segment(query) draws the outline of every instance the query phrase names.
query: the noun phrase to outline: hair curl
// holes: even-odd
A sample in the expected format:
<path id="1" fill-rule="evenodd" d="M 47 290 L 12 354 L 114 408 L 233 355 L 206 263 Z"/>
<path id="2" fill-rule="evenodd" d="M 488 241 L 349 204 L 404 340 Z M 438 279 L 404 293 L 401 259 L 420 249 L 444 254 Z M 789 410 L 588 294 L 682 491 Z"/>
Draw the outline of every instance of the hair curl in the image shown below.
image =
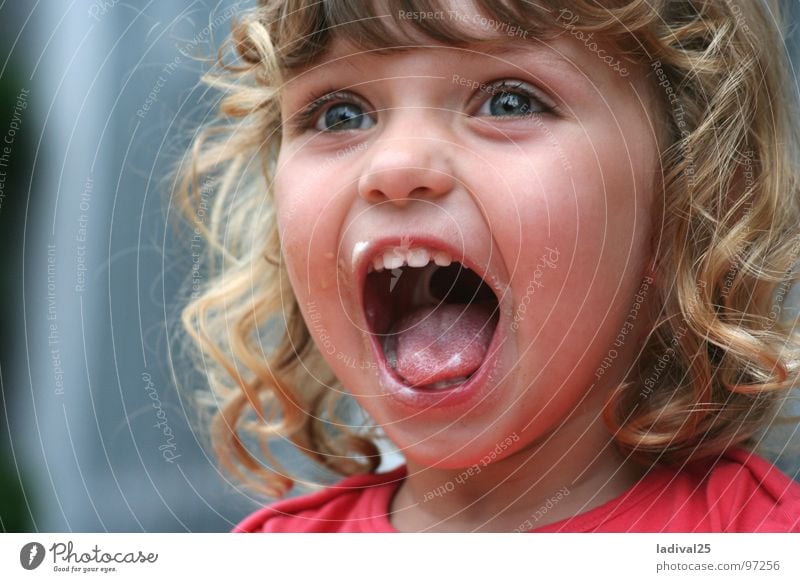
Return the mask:
<path id="1" fill-rule="evenodd" d="M 666 142 L 661 156 L 663 211 L 654 221 L 655 276 L 653 326 L 632 375 L 612 392 L 603 416 L 619 447 L 643 462 L 680 463 L 752 441 L 770 423 L 798 376 L 798 346 L 794 323 L 779 318 L 790 285 L 798 278 L 794 266 L 800 250 L 797 157 L 798 137 L 790 121 L 795 110 L 787 74 L 790 69 L 779 31 L 776 5 L 763 1 L 707 0 L 619 0 L 600 6 L 592 0 L 552 1 L 479 0 L 476 5 L 485 16 L 544 38 L 561 30 L 554 15 L 566 7 L 574 17 L 573 29 L 606 37 L 626 58 L 647 64 L 663 110 Z M 399 11 L 447 10 L 435 0 L 390 0 L 380 3 L 339 0 L 269 0 L 242 14 L 204 81 L 222 92 L 218 120 L 199 133 L 180 172 L 176 190 L 184 215 L 208 243 L 207 278 L 183 311 L 183 324 L 203 355 L 202 366 L 212 388 L 212 443 L 224 467 L 270 496 L 281 496 L 298 480 L 282 468 L 267 444 L 274 439 L 287 439 L 312 460 L 343 476 L 375 470 L 379 464 L 378 433 L 342 422 L 338 391 L 325 387 L 337 382 L 314 346 L 284 271 L 270 187 L 282 134 L 279 101 L 282 82 L 294 72 L 318 62 L 335 33 L 367 49 L 409 44 L 403 32 L 413 27 L 434 41 L 457 46 L 479 41 L 441 19 L 400 20 Z M 652 392 L 640 389 L 667 354 L 670 361 Z M 267 465 L 249 450 L 243 435 L 252 435 L 261 446 Z"/>

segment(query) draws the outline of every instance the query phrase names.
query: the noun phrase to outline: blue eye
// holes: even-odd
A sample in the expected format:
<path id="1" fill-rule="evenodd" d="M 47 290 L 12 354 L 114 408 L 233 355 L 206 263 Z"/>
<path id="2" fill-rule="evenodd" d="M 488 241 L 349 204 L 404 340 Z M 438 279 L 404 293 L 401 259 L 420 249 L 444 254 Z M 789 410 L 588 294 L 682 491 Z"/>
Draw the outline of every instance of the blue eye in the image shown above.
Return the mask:
<path id="1" fill-rule="evenodd" d="M 484 101 L 477 114 L 499 117 L 521 117 L 549 111 L 549 107 L 543 104 L 537 96 L 536 90 L 526 83 L 517 81 L 513 82 L 504 81 L 488 88 L 491 93 L 490 97 Z"/>
<path id="2" fill-rule="evenodd" d="M 321 131 L 338 131 L 368 129 L 374 125 L 374 120 L 358 105 L 354 103 L 337 103 L 324 110 L 318 119 L 315 125 L 315 129 Z"/>
<path id="3" fill-rule="evenodd" d="M 489 110 L 492 115 L 501 116 L 511 115 L 515 116 L 520 115 L 524 115 L 531 111 L 532 107 L 531 103 L 531 99 L 526 96 L 513 93 L 502 92 L 495 95 L 489 100 Z"/>

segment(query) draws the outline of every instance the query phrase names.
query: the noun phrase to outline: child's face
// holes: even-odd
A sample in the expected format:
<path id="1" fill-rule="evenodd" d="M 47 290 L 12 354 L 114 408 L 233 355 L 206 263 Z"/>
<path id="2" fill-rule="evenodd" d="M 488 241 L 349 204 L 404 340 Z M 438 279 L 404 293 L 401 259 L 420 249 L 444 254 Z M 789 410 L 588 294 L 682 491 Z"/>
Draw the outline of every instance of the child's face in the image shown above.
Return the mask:
<path id="1" fill-rule="evenodd" d="M 626 371 L 636 342 L 630 332 L 621 346 L 613 345 L 629 314 L 650 256 L 649 239 L 658 159 L 654 125 L 648 115 L 652 102 L 640 71 L 623 77 L 568 33 L 554 42 L 508 42 L 504 52 L 434 46 L 384 54 L 360 52 L 336 41 L 322 64 L 289 81 L 282 104 L 284 129 L 275 188 L 284 255 L 294 292 L 318 349 L 344 385 L 411 461 L 460 468 L 477 462 L 508 437 L 497 459 L 547 435 L 575 410 L 584 425 L 597 417 L 607 381 Z M 436 257 L 442 265 L 450 259 L 468 265 L 485 280 L 456 276 L 457 267 L 436 269 Z M 337 91 L 297 128 L 293 125 L 315 97 Z M 594 387 L 596 373 L 613 348 L 614 364 Z M 400 268 L 392 260 L 404 260 L 411 265 Z"/>

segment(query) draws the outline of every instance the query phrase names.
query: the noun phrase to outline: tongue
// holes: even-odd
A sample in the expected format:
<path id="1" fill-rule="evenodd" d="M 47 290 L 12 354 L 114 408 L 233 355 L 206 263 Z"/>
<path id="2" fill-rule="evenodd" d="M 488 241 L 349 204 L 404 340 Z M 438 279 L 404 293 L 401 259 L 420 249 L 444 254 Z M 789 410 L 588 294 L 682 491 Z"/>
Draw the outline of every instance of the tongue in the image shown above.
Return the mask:
<path id="1" fill-rule="evenodd" d="M 411 386 L 421 386 L 467 377 L 478 369 L 485 357 L 496 325 L 494 313 L 497 305 L 468 304 L 443 304 L 436 307 L 420 307 L 397 322 L 388 338 L 388 344 L 395 344 L 396 372 Z"/>

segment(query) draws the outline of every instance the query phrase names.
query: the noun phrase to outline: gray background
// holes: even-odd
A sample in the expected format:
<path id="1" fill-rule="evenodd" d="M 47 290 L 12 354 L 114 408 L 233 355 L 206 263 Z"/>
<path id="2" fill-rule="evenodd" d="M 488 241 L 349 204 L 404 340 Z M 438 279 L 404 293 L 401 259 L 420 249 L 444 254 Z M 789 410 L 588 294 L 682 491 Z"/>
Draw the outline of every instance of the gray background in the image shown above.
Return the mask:
<path id="1" fill-rule="evenodd" d="M 211 98 L 197 82 L 203 67 L 183 53 L 195 43 L 197 54 L 207 54 L 227 33 L 230 23 L 226 10 L 233 2 L 78 1 L 0 2 L 0 77 L 4 90 L 0 132 L 8 128 L 15 96 L 25 88 L 30 94 L 12 154 L 16 170 L 0 212 L 5 243 L 3 256 L 2 365 L 2 494 L 5 504 L 0 531 L 225 531 L 256 507 L 259 501 L 228 482 L 216 469 L 201 436 L 189 428 L 185 406 L 176 389 L 167 353 L 180 305 L 179 289 L 191 270 L 191 256 L 165 225 L 164 179 L 186 146 L 194 127 L 208 114 Z M 173 462 L 166 461 L 159 447 L 164 444 L 149 394 L 156 393 L 174 437 Z M 56 394 L 54 347 L 63 371 L 63 394 Z M 148 110 L 138 115 L 161 76 L 167 76 Z M 81 259 L 86 265 L 84 289 L 76 290 Z M 781 458 L 785 470 L 796 470 L 797 459 Z M 186 382 L 202 385 L 203 378 L 180 375 Z M 77 238 L 85 232 L 85 256 Z M 799 34 L 792 32 L 791 41 L 795 53 Z M 785 4 L 797 13 L 797 1 Z M 145 373 L 153 380 L 148 392 Z"/>

